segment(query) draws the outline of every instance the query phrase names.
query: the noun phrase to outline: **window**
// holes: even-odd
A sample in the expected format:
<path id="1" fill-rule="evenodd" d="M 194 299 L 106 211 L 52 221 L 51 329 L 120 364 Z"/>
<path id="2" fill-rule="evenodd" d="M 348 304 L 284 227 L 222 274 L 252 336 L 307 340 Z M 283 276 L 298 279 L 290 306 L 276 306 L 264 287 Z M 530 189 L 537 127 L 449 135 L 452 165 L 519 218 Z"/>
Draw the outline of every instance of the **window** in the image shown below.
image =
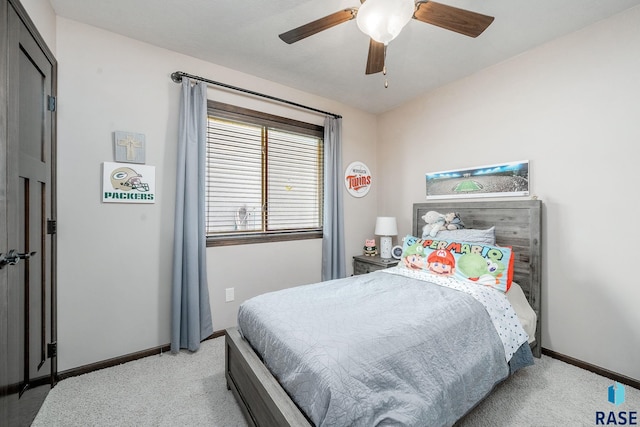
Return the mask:
<path id="1" fill-rule="evenodd" d="M 208 101 L 206 196 L 206 227 L 208 246 L 322 237 L 323 189 L 323 127 L 216 102 Z"/>

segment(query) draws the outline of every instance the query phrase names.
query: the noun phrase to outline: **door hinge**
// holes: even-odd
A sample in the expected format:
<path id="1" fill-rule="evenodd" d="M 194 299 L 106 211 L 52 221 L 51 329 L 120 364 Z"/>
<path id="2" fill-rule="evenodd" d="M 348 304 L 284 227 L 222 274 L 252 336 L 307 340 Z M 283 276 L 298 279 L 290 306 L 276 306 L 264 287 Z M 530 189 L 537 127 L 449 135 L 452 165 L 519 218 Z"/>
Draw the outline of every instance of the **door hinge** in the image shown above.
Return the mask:
<path id="1" fill-rule="evenodd" d="M 54 343 L 48 343 L 47 346 L 47 357 L 50 358 L 57 357 L 57 342 L 52 342 Z"/>
<path id="2" fill-rule="evenodd" d="M 57 221 L 55 220 L 47 220 L 47 234 L 56 234 L 57 230 Z"/>
<path id="3" fill-rule="evenodd" d="M 56 111 L 56 97 L 54 96 L 49 95 L 48 98 L 48 110 L 54 112 Z"/>

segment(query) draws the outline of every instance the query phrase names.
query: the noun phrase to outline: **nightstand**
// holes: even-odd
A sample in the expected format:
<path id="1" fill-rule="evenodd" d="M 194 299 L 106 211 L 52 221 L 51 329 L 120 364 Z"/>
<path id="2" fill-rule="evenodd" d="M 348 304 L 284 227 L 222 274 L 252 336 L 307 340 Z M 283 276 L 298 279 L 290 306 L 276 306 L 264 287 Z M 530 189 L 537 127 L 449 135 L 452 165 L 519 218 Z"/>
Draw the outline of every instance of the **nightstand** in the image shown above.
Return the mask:
<path id="1" fill-rule="evenodd" d="M 389 259 L 383 259 L 379 256 L 371 256 L 359 255 L 353 257 L 354 275 L 366 274 L 374 271 L 388 268 L 396 266 L 398 264 L 399 260 L 393 258 Z"/>

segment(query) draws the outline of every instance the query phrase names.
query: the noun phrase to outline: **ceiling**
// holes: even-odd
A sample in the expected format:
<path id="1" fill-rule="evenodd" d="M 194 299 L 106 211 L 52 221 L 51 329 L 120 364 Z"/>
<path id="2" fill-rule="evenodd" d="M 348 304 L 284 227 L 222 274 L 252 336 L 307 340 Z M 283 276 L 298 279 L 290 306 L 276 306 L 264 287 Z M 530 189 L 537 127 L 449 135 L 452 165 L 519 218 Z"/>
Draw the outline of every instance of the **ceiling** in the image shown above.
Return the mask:
<path id="1" fill-rule="evenodd" d="M 381 113 L 438 87 L 510 58 L 534 47 L 640 4 L 637 0 L 437 0 L 441 3 L 496 17 L 494 21 L 483 34 L 474 39 L 412 19 L 398 37 L 389 44 L 386 58 L 388 87 L 384 87 L 385 77 L 381 74 L 365 75 L 369 38 L 358 30 L 355 19 L 290 45 L 280 40 L 278 34 L 346 8 L 359 7 L 359 0 L 116 0 L 50 0 L 57 15 L 84 23 L 307 92 L 329 98 L 371 113 Z M 217 76 L 202 76 L 216 80 Z"/>

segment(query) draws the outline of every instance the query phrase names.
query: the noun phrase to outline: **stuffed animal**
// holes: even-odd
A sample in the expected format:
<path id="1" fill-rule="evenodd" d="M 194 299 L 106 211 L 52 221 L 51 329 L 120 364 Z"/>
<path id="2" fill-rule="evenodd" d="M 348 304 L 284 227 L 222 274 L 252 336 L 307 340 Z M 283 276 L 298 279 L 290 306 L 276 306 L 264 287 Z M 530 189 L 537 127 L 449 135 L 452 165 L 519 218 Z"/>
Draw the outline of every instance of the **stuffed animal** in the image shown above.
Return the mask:
<path id="1" fill-rule="evenodd" d="M 367 239 L 363 248 L 363 252 L 365 256 L 373 256 L 377 255 L 377 249 L 375 239 Z"/>
<path id="2" fill-rule="evenodd" d="M 438 232 L 442 230 L 446 230 L 445 225 L 446 220 L 444 215 L 439 213 L 435 211 L 429 211 L 423 215 L 422 218 L 426 224 L 423 228 L 423 237 L 428 236 L 435 237 Z"/>
<path id="3" fill-rule="evenodd" d="M 452 230 L 463 229 L 466 227 L 465 226 L 461 219 L 459 214 L 456 212 L 453 212 L 445 214 L 445 226 L 447 230 Z"/>

